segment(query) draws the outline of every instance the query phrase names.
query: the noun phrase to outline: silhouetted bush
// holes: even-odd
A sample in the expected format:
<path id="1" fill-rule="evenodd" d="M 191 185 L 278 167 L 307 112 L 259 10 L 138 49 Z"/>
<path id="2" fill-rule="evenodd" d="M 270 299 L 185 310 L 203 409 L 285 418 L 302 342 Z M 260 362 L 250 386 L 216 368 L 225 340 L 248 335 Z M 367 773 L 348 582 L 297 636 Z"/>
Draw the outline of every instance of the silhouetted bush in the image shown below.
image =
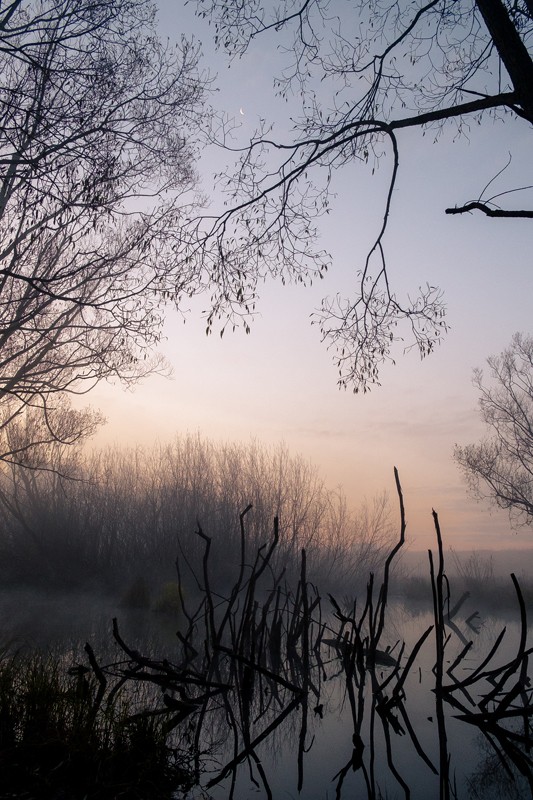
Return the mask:
<path id="1" fill-rule="evenodd" d="M 168 613 L 176 613 L 180 611 L 181 607 L 181 599 L 179 585 L 174 582 L 166 582 L 163 586 L 160 593 L 156 598 L 154 602 L 153 609 L 155 612 Z"/>
<path id="2" fill-rule="evenodd" d="M 148 585 L 174 578 L 176 557 L 193 562 L 202 556 L 201 540 L 195 533 L 199 524 L 212 541 L 212 549 L 217 561 L 216 580 L 221 588 L 232 581 L 239 564 L 239 513 L 251 503 L 254 509 L 248 516 L 247 538 L 250 548 L 257 549 L 269 539 L 274 515 L 279 517 L 280 542 L 273 567 L 285 567 L 288 576 L 297 572 L 301 550 L 306 547 L 310 579 L 338 588 L 341 583 L 354 592 L 357 574 L 365 584 L 367 573 L 377 566 L 391 539 L 387 500 L 381 497 L 351 514 L 341 493 L 328 490 L 314 467 L 299 457 L 290 457 L 285 447 L 263 448 L 254 443 L 247 446 L 232 444 L 216 445 L 197 436 L 186 436 L 148 450 L 106 450 L 87 455 L 66 453 L 64 466 L 55 454 L 56 472 L 32 471 L 13 465 L 0 476 L 0 568 L 3 580 L 68 588 L 97 582 L 122 595 L 141 568 Z"/>
<path id="3" fill-rule="evenodd" d="M 118 797 L 169 799 L 178 787 L 187 788 L 192 784 L 191 775 L 176 747 L 170 744 L 161 722 L 151 716 L 134 715 L 142 688 L 136 685 L 113 696 L 110 692 L 103 696 L 94 674 L 87 668 L 78 665 L 67 671 L 63 658 L 56 656 L 18 656 L 4 657 L 0 665 L 0 766 L 2 797 L 81 798 L 88 800 L 114 800 Z"/>

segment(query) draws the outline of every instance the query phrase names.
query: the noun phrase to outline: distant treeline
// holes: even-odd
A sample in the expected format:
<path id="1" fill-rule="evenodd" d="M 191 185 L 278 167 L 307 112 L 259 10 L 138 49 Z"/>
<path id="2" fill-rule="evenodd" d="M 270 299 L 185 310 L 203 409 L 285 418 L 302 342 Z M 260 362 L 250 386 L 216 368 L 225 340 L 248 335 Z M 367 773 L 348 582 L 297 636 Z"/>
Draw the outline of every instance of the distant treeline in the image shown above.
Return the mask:
<path id="1" fill-rule="evenodd" d="M 3 580 L 64 588 L 97 583 L 118 591 L 137 574 L 149 580 L 175 574 L 175 559 L 196 563 L 203 551 L 203 542 L 197 534 L 198 526 L 211 538 L 219 581 L 232 580 L 240 559 L 239 514 L 251 503 L 254 509 L 246 515 L 246 538 L 250 553 L 271 539 L 274 516 L 279 518 L 280 541 L 275 566 L 297 571 L 302 547 L 306 549 L 310 580 L 321 580 L 321 590 L 329 584 L 351 593 L 358 578 L 365 583 L 369 572 L 377 566 L 394 536 L 385 495 L 351 513 L 341 492 L 328 490 L 314 467 L 300 457 L 291 457 L 284 446 L 268 449 L 257 445 L 215 444 L 197 435 L 190 435 L 147 449 L 109 449 L 96 452 L 66 450 L 37 469 L 7 464 L 0 476 L 0 573 Z"/>

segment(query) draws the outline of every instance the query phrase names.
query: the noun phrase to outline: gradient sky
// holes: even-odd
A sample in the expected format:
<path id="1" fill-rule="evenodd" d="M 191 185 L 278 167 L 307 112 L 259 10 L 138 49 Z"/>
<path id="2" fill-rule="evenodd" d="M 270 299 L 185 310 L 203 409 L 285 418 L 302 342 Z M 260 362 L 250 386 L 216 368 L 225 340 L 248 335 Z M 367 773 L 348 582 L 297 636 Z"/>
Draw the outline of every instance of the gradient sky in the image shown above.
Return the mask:
<path id="1" fill-rule="evenodd" d="M 446 543 L 458 549 L 533 546 L 532 529 L 511 533 L 505 512 L 491 512 L 468 496 L 452 455 L 454 445 L 476 441 L 484 433 L 477 412 L 477 396 L 471 381 L 472 369 L 508 345 L 515 331 L 531 332 L 533 227 L 528 220 L 491 220 L 481 215 L 445 216 L 444 208 L 475 199 L 488 180 L 505 164 L 512 149 L 513 163 L 495 186 L 495 191 L 531 182 L 531 129 L 525 122 L 508 119 L 505 123 L 472 124 L 467 136 L 454 140 L 453 130 L 445 130 L 435 145 L 434 132 L 406 131 L 399 136 L 400 172 L 385 243 L 392 286 L 400 297 L 426 283 L 439 285 L 445 292 L 450 331 L 437 351 L 423 362 L 413 351 L 382 371 L 382 386 L 364 397 L 337 390 L 335 366 L 309 316 L 325 294 L 348 293 L 381 221 L 388 167 L 384 158 L 375 176 L 369 168 L 355 166 L 338 173 L 333 188 L 338 194 L 321 228 L 321 245 L 333 255 L 333 267 L 326 279 L 308 289 L 269 281 L 264 285 L 251 333 L 206 337 L 201 312 L 208 300 L 200 298 L 191 304 L 186 323 L 170 312 L 163 351 L 175 370 L 172 380 L 153 377 L 131 392 L 112 386 L 98 387 L 91 396 L 91 405 L 102 408 L 109 421 L 94 443 L 148 444 L 180 433 L 199 432 L 215 440 L 257 441 L 269 445 L 284 442 L 290 451 L 314 462 L 330 488 L 341 485 L 352 506 L 386 489 L 395 505 L 393 467 L 399 468 L 406 503 L 409 541 L 414 549 L 426 548 L 433 540 L 431 509 L 437 509 Z M 213 52 L 210 27 L 194 20 L 191 8 L 160 0 L 161 28 L 171 39 L 193 30 L 203 43 L 204 62 L 219 74 L 214 104 L 234 117 L 241 126 L 236 135 L 245 143 L 259 117 L 286 113 L 269 95 L 277 54 L 268 47 L 228 68 L 224 56 Z M 223 151 L 207 151 L 199 166 L 204 189 L 211 194 L 212 172 L 229 160 Z M 218 206 L 215 192 L 211 211 Z"/>

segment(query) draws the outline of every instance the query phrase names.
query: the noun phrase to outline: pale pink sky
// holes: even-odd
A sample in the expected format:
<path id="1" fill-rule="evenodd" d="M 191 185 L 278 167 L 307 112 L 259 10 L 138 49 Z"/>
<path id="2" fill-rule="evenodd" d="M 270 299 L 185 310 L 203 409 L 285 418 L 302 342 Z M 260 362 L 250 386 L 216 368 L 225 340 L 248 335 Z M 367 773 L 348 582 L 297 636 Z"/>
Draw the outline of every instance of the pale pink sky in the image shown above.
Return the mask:
<path id="1" fill-rule="evenodd" d="M 415 352 L 398 358 L 396 366 L 382 370 L 383 386 L 364 397 L 336 389 L 336 370 L 308 317 L 325 294 L 348 292 L 379 224 L 388 169 L 384 160 L 376 177 L 367 169 L 355 167 L 338 174 L 336 202 L 322 229 L 322 246 L 333 254 L 333 268 L 325 280 L 309 289 L 266 282 L 250 336 L 240 333 L 206 338 L 201 311 L 208 301 L 193 302 L 185 325 L 170 311 L 162 349 L 174 368 L 174 379 L 151 378 L 133 392 L 106 386 L 97 388 L 89 399 L 109 417 L 95 443 L 116 442 L 132 446 L 170 438 L 176 433 L 198 432 L 216 440 L 258 441 L 267 445 L 284 442 L 292 452 L 313 461 L 330 487 L 341 486 L 353 506 L 387 488 L 395 505 L 393 467 L 398 466 L 405 494 L 409 539 L 417 550 L 433 543 L 431 508 L 437 509 L 447 544 L 459 548 L 533 547 L 533 530 L 511 533 L 505 512 L 489 512 L 469 497 L 452 458 L 453 445 L 476 441 L 483 432 L 476 410 L 477 396 L 471 384 L 471 370 L 508 345 L 514 331 L 531 332 L 533 230 L 530 221 L 492 220 L 477 215 L 445 216 L 444 208 L 474 199 L 487 181 L 505 164 L 512 144 L 513 161 L 500 188 L 533 181 L 524 171 L 531 163 L 531 131 L 525 123 L 488 124 L 483 128 L 473 125 L 468 137 L 454 142 L 450 131 L 434 144 L 432 134 L 413 132 L 400 136 L 400 172 L 386 244 L 391 278 L 398 293 L 413 291 L 427 282 L 444 288 L 451 329 L 440 348 L 422 363 Z M 221 69 L 223 61 L 212 53 L 209 28 L 196 27 L 208 62 L 221 71 L 216 103 L 242 124 L 238 134 L 244 143 L 258 116 L 268 115 L 269 59 L 264 56 Z M 189 11 L 176 13 L 177 3 L 161 3 L 164 29 L 171 38 L 192 25 Z M 199 166 L 205 188 L 211 189 L 212 173 L 226 156 L 211 150 Z"/>

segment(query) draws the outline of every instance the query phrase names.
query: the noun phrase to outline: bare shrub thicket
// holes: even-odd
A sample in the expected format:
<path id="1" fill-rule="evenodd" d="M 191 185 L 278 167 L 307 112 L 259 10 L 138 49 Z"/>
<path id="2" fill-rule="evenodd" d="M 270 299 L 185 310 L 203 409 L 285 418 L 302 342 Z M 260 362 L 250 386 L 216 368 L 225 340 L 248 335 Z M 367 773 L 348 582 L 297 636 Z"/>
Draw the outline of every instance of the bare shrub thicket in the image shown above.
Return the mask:
<path id="1" fill-rule="evenodd" d="M 351 513 L 342 492 L 328 490 L 316 469 L 302 458 L 290 456 L 284 445 L 269 449 L 255 444 L 217 444 L 192 434 L 148 449 L 110 449 L 76 456 L 66 449 L 56 460 L 56 471 L 27 471 L 13 464 L 0 475 L 0 556 L 6 578 L 80 583 L 101 578 L 115 587 L 139 573 L 148 578 L 175 575 L 175 560 L 197 564 L 203 552 L 203 542 L 196 533 L 199 526 L 211 539 L 219 582 L 232 579 L 240 561 L 239 513 L 250 503 L 254 507 L 247 517 L 247 546 L 250 554 L 271 538 L 274 515 L 279 517 L 280 540 L 275 568 L 297 571 L 302 547 L 306 548 L 310 579 L 326 584 L 342 580 L 349 592 L 358 574 L 365 581 L 389 543 L 392 535 L 385 495 Z M 61 458 L 69 459 L 69 478 L 62 477 Z"/>

